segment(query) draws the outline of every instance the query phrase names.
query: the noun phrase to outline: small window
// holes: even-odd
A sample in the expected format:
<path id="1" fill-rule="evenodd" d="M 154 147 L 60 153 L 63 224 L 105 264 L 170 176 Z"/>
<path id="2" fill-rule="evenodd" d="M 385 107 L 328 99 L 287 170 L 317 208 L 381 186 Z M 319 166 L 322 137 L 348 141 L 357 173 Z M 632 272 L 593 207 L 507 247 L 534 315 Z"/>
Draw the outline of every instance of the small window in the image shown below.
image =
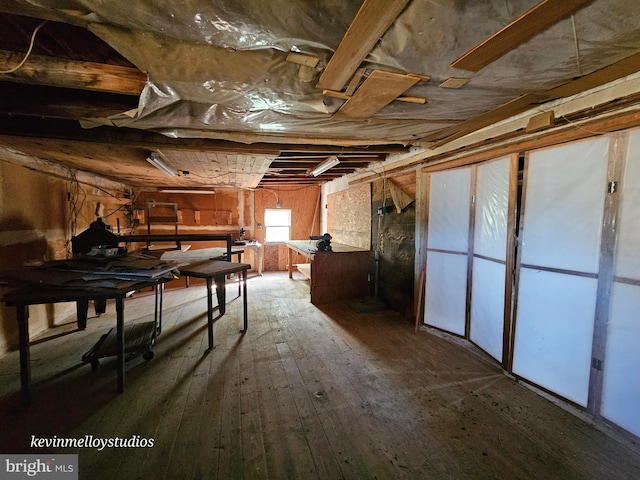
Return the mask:
<path id="1" fill-rule="evenodd" d="M 290 240 L 291 210 L 287 209 L 266 209 L 264 219 L 266 234 L 265 238 L 266 242 L 281 242 Z"/>

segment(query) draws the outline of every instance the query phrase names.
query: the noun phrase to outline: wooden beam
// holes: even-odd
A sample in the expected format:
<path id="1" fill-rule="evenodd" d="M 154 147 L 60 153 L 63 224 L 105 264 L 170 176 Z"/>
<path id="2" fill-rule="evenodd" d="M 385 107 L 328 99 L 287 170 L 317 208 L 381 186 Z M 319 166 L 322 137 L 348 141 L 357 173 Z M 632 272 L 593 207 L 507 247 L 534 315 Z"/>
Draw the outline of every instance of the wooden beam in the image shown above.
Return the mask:
<path id="1" fill-rule="evenodd" d="M 10 74 L 0 74 L 0 80 L 54 86 L 67 88 L 91 90 L 130 95 L 139 95 L 145 85 L 147 78 L 143 72 L 135 68 L 71 60 L 65 60 L 51 57 L 32 54 L 20 69 Z M 0 70 L 7 70 L 12 68 L 23 60 L 25 54 L 0 50 Z"/>
<path id="2" fill-rule="evenodd" d="M 319 79 L 318 88 L 341 91 L 354 74 L 362 62 L 408 3 L 408 0 L 365 0 L 353 20 L 331 59 Z"/>
<path id="3" fill-rule="evenodd" d="M 173 138 L 154 132 L 130 129 L 122 129 L 111 127 L 102 127 L 89 130 L 81 128 L 77 121 L 69 121 L 31 118 L 16 116 L 0 116 L 0 143 L 3 138 L 15 140 L 22 137 L 27 144 L 31 139 L 38 138 L 42 143 L 49 139 L 57 139 L 69 142 L 76 141 L 153 150 L 160 149 L 237 154 L 271 156 L 276 157 L 285 152 L 293 152 L 297 154 L 309 153 L 341 155 L 345 153 L 369 155 L 373 154 L 406 153 L 409 149 L 401 145 L 390 144 L 365 146 L 341 147 L 330 145 L 267 143 L 242 143 L 224 140 L 191 138 Z"/>
<path id="4" fill-rule="evenodd" d="M 538 4 L 472 49 L 465 53 L 451 64 L 452 67 L 475 72 L 483 68 L 564 18 L 591 3 L 594 0 L 544 0 Z"/>
<path id="5" fill-rule="evenodd" d="M 72 90 L 46 86 L 7 82 L 3 82 L 0 100 L 0 113 L 18 116 L 31 116 L 43 118 L 50 118 L 74 120 L 85 118 L 103 118 L 134 109 L 138 106 L 138 98 L 130 95 L 123 95 L 83 90 Z"/>
<path id="6" fill-rule="evenodd" d="M 426 136 L 422 140 L 429 142 L 434 141 L 430 148 L 436 148 L 479 129 L 522 112 L 539 103 L 577 94 L 581 92 L 613 81 L 640 70 L 640 54 L 634 54 L 620 61 L 548 91 L 535 94 L 526 94 L 494 109 L 455 125 Z"/>
<path id="7" fill-rule="evenodd" d="M 344 103 L 332 118 L 335 119 L 345 119 L 362 120 L 367 119 L 397 98 L 404 92 L 420 80 L 418 77 L 375 70 L 367 78 L 353 96 Z"/>
<path id="8" fill-rule="evenodd" d="M 612 81 L 634 73 L 640 70 L 640 53 L 636 53 L 615 63 L 583 76 L 565 84 L 550 90 L 545 93 L 546 100 L 552 100 L 558 98 L 567 97 Z"/>
<path id="9" fill-rule="evenodd" d="M 494 109 L 462 122 L 457 125 L 447 128 L 423 138 L 424 141 L 439 141 L 434 145 L 429 146 L 436 149 L 436 147 L 496 122 L 504 119 L 521 112 L 540 102 L 543 96 L 535 94 L 525 94 Z"/>

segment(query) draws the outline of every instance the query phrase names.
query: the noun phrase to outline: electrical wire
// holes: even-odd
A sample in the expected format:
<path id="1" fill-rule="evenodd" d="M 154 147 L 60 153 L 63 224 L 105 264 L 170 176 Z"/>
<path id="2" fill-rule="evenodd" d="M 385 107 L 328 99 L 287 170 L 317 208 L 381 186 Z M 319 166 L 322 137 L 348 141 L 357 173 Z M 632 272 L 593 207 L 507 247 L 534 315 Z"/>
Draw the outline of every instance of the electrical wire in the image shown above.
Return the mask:
<path id="1" fill-rule="evenodd" d="M 580 125 L 566 117 L 565 115 L 560 115 L 560 118 L 562 118 L 569 123 L 572 127 L 582 131 L 596 135 L 606 135 L 612 132 L 602 132 L 590 130 L 580 126 Z"/>
<path id="2" fill-rule="evenodd" d="M 13 73 L 21 68 L 25 64 L 31 53 L 34 45 L 36 35 L 41 28 L 48 22 L 45 20 L 35 28 L 33 33 L 31 37 L 29 48 L 21 62 L 16 66 L 8 70 L 0 71 L 0 74 L 6 74 Z"/>
<path id="3" fill-rule="evenodd" d="M 578 76 L 582 76 L 582 72 L 581 68 L 580 57 L 579 43 L 578 39 L 577 32 L 574 15 L 571 15 L 571 19 L 572 23 L 574 38 L 574 42 L 576 54 L 576 64 L 577 68 Z"/>
<path id="4" fill-rule="evenodd" d="M 67 258 L 71 258 L 73 256 L 71 239 L 75 236 L 77 225 L 77 221 L 81 210 L 84 204 L 87 195 L 81 187 L 74 170 L 68 169 L 69 178 L 67 180 L 67 191 L 69 207 L 67 212 L 66 233 L 65 245 Z M 80 201 L 80 192 L 83 195 Z"/>

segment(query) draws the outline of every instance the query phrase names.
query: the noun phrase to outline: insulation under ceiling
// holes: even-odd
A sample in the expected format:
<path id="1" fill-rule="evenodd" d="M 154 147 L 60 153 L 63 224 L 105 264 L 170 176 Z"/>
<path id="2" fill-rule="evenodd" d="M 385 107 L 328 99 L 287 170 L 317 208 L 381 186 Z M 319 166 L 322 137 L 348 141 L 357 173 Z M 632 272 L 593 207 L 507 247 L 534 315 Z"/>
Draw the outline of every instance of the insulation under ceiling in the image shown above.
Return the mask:
<path id="1" fill-rule="evenodd" d="M 181 2 L 158 0 L 123 1 L 73 0 L 11 0 L 4 11 L 84 28 L 106 43 L 146 77 L 134 107 L 79 115 L 78 124 L 88 131 L 109 128 L 144 130 L 175 139 L 214 139 L 244 144 L 263 143 L 357 147 L 377 145 L 428 146 L 454 138 L 537 104 L 571 94 L 640 70 L 640 29 L 637 0 L 484 0 L 480 1 L 440 0 L 268 0 L 193 0 Z M 244 172 L 252 176 L 243 185 L 254 188 L 262 180 L 288 174 L 270 165 L 282 155 L 276 150 Z M 25 81 L 18 72 L 0 76 L 0 80 Z M 328 80 L 330 68 L 339 73 Z M 367 165 L 364 155 L 358 165 Z M 576 79 L 589 79 L 579 85 Z M 203 157 L 204 172 L 208 159 Z M 605 72 L 591 80 L 595 73 Z"/>

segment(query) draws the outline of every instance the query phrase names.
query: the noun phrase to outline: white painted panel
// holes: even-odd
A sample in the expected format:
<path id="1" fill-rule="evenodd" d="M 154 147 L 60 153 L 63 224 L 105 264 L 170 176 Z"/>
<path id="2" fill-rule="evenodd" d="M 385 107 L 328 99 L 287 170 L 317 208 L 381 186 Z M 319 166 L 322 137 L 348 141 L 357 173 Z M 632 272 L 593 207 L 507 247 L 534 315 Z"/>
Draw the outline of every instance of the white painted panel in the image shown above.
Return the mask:
<path id="1" fill-rule="evenodd" d="M 466 252 L 468 248 L 469 226 L 470 185 L 471 173 L 470 168 L 465 168 L 433 173 L 431 177 L 429 203 L 428 232 L 428 248 L 455 251 Z"/>
<path id="2" fill-rule="evenodd" d="M 470 339 L 497 360 L 502 361 L 503 337 L 504 290 L 505 284 L 505 265 L 474 257 L 473 264 Z"/>
<path id="3" fill-rule="evenodd" d="M 467 256 L 437 252 L 427 252 L 427 260 L 425 294 L 425 310 L 424 323 L 460 335 L 465 335 L 466 288 L 467 284 Z"/>
<path id="4" fill-rule="evenodd" d="M 636 129 L 631 132 L 624 178 L 620 192 L 621 198 L 621 207 L 619 219 L 618 241 L 616 253 L 616 262 L 615 267 L 616 275 L 623 277 L 640 280 L 640 130 Z"/>
<path id="5" fill-rule="evenodd" d="M 478 167 L 477 174 L 476 197 L 476 212 L 474 236 L 474 253 L 500 260 L 506 260 L 506 246 L 508 203 L 510 159 L 507 157 L 502 159 L 490 162 Z"/>
<path id="6" fill-rule="evenodd" d="M 597 282 L 596 279 L 523 268 L 520 273 L 518 304 L 515 337 L 513 369 L 514 373 L 581 405 L 586 406 L 587 401 Z"/>
<path id="7" fill-rule="evenodd" d="M 607 331 L 607 347 L 604 362 L 604 376 L 602 406 L 602 415 L 608 419 L 634 434 L 640 437 L 640 381 L 638 376 L 640 371 L 640 323 L 639 319 L 640 305 L 640 287 L 633 285 L 614 283 L 612 293 L 610 315 Z"/>
<path id="8" fill-rule="evenodd" d="M 531 153 L 527 174 L 522 263 L 577 271 L 595 273 L 598 269 L 602 219 L 603 215 L 609 140 L 606 136 L 595 139 L 537 151 Z"/>

